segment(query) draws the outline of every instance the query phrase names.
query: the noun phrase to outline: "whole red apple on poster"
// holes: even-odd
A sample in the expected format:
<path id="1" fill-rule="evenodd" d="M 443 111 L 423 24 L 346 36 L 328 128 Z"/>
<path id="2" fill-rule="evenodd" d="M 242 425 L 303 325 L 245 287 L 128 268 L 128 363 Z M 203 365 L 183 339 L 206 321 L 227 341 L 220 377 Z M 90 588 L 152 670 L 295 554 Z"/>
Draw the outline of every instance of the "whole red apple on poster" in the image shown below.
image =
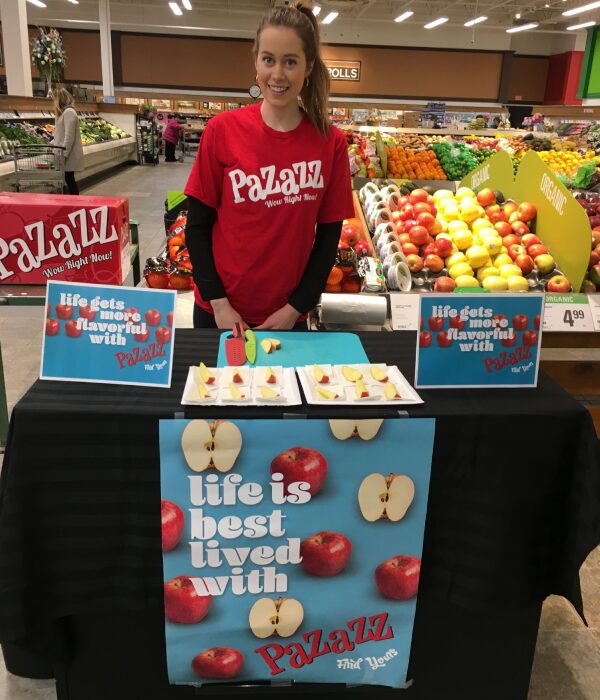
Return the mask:
<path id="1" fill-rule="evenodd" d="M 286 488 L 293 482 L 305 482 L 310 485 L 309 492 L 312 496 L 316 495 L 321 489 L 326 479 L 327 473 L 327 461 L 323 454 L 317 450 L 309 447 L 296 446 L 288 449 L 276 456 L 272 461 L 270 469 L 271 474 L 279 473 L 283 475 L 283 483 Z"/>
<path id="2" fill-rule="evenodd" d="M 439 347 L 446 348 L 452 346 L 452 339 L 449 335 L 447 331 L 441 331 L 437 333 L 437 342 Z"/>
<path id="3" fill-rule="evenodd" d="M 160 326 L 160 327 L 156 329 L 155 334 L 157 342 L 163 345 L 168 343 L 171 339 L 171 331 L 168 327 L 164 326 Z"/>
<path id="4" fill-rule="evenodd" d="M 162 550 L 164 552 L 169 551 L 176 547 L 179 542 L 183 532 L 184 526 L 184 512 L 176 503 L 162 498 L 161 503 Z"/>
<path id="5" fill-rule="evenodd" d="M 192 661 L 192 669 L 200 678 L 212 680 L 219 680 L 232 679 L 238 676 L 242 669 L 244 662 L 244 658 L 241 652 L 235 649 L 227 647 L 215 647 L 204 651 L 195 656 Z"/>
<path id="6" fill-rule="evenodd" d="M 430 346 L 432 342 L 432 334 L 428 331 L 420 331 L 419 343 L 420 347 L 424 348 Z"/>
<path id="7" fill-rule="evenodd" d="M 522 339 L 524 345 L 528 346 L 532 346 L 536 344 L 538 340 L 538 333 L 532 330 L 528 330 L 523 333 Z"/>
<path id="8" fill-rule="evenodd" d="M 93 310 L 90 305 L 79 306 L 78 313 L 79 317 L 84 318 L 90 321 L 94 320 L 97 312 Z"/>
<path id="9" fill-rule="evenodd" d="M 305 539 L 301 544 L 300 551 L 302 558 L 302 567 L 307 573 L 317 576 L 334 576 L 344 569 L 351 556 L 352 544 L 350 540 L 341 533 L 329 531 L 322 531 Z"/>
<path id="10" fill-rule="evenodd" d="M 145 320 L 148 325 L 154 326 L 158 326 L 162 318 L 161 313 L 155 309 L 151 309 L 146 312 L 145 316 Z"/>
<path id="11" fill-rule="evenodd" d="M 169 621 L 181 624 L 194 624 L 205 618 L 212 604 L 212 598 L 210 594 L 202 596 L 197 593 L 190 576 L 182 575 L 174 578 L 164 584 L 164 596 L 165 616 Z"/>
<path id="12" fill-rule="evenodd" d="M 60 323 L 56 319 L 48 318 L 45 325 L 45 334 L 49 336 L 54 336 L 58 334 L 60 330 Z"/>
<path id="13" fill-rule="evenodd" d="M 417 594 L 419 582 L 421 560 L 417 557 L 405 555 L 397 555 L 379 564 L 374 575 L 376 586 L 383 597 L 395 600 L 405 600 L 409 599 Z"/>
<path id="14" fill-rule="evenodd" d="M 73 315 L 73 307 L 69 305 L 62 304 L 58 304 L 55 308 L 56 315 L 59 319 L 66 320 L 71 319 Z"/>
<path id="15" fill-rule="evenodd" d="M 82 332 L 81 328 L 78 328 L 77 321 L 73 320 L 69 320 L 65 325 L 65 331 L 67 336 L 75 338 L 80 337 Z"/>
<path id="16" fill-rule="evenodd" d="M 528 317 L 524 314 L 519 314 L 514 316 L 512 320 L 512 324 L 515 330 L 526 330 L 528 323 Z"/>

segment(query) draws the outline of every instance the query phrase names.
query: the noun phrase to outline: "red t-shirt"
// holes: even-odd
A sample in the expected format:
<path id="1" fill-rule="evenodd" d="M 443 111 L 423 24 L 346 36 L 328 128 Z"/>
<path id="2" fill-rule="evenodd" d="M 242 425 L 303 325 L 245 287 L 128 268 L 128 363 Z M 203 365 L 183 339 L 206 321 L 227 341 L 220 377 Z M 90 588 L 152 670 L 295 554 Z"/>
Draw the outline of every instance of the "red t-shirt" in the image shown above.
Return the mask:
<path id="1" fill-rule="evenodd" d="M 256 104 L 218 115 L 207 123 L 185 192 L 218 211 L 213 230 L 213 252 L 217 271 L 232 305 L 247 323 L 261 324 L 271 313 L 285 305 L 302 278 L 314 241 L 316 224 L 338 221 L 354 216 L 346 138 L 341 131 L 332 127 L 325 138 L 318 133 L 306 115 L 298 127 L 288 132 L 279 132 L 266 125 L 260 113 L 260 104 Z M 195 300 L 205 310 L 212 312 L 210 304 L 202 299 L 196 287 Z"/>

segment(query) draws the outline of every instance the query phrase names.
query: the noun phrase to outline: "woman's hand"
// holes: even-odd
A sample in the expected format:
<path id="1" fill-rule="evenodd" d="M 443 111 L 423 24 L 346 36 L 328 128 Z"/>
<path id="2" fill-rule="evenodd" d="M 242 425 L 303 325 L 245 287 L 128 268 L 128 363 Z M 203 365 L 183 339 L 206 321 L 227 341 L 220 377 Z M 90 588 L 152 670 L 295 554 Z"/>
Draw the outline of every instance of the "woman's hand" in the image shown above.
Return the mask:
<path id="1" fill-rule="evenodd" d="M 245 329 L 247 325 L 243 320 L 239 313 L 232 307 L 229 301 L 226 297 L 218 299 L 214 299 L 210 302 L 213 309 L 216 324 L 219 329 L 232 329 L 236 322 L 240 322 Z"/>
<path id="2" fill-rule="evenodd" d="M 284 306 L 274 312 L 260 325 L 255 327 L 255 330 L 271 329 L 280 330 L 289 330 L 294 326 L 301 314 L 289 304 L 285 304 Z"/>

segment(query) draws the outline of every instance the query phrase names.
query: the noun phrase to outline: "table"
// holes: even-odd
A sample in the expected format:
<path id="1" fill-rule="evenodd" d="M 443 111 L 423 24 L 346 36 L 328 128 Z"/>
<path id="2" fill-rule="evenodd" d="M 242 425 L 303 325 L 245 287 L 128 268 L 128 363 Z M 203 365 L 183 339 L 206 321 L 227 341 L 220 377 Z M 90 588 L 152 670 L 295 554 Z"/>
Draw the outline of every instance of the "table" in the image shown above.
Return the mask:
<path id="1" fill-rule="evenodd" d="M 180 406 L 188 366 L 201 360 L 215 364 L 218 331 L 177 330 L 172 389 L 38 381 L 14 408 L 0 487 L 0 642 L 40 653 L 54 665 L 59 700 L 193 698 L 194 688 L 167 686 L 164 653 L 160 532 L 158 418 L 217 417 L 213 408 Z M 537 389 L 455 390 L 420 391 L 425 404 L 399 412 L 392 407 L 336 408 L 309 406 L 260 408 L 260 416 L 277 418 L 434 416 L 437 420 L 420 588 L 410 670 L 417 683 L 405 693 L 411 698 L 526 698 L 542 601 L 548 594 L 564 594 L 582 615 L 578 568 L 600 540 L 600 454 L 590 414 L 542 372 Z M 370 361 L 397 364 L 409 379 L 414 371 L 415 333 L 359 333 Z M 233 419 L 258 415 L 257 409 L 228 407 L 219 414 Z M 235 694 L 237 687 L 203 691 L 205 695 Z M 361 692 L 343 688 L 339 697 Z M 240 690 L 250 696 L 266 688 Z"/>

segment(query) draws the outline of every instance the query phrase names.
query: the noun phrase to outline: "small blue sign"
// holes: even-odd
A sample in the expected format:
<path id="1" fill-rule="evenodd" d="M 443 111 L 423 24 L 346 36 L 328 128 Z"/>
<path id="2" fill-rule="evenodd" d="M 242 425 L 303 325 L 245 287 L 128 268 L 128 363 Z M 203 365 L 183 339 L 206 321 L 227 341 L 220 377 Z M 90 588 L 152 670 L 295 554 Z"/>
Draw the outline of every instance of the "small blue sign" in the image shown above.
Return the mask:
<path id="1" fill-rule="evenodd" d="M 420 330 L 417 341 L 415 386 L 420 388 L 489 387 L 535 387 L 537 383 L 541 342 L 541 322 L 545 295 L 532 293 L 512 294 L 496 294 L 424 295 L 420 297 Z"/>
<path id="2" fill-rule="evenodd" d="M 174 311 L 176 292 L 169 290 L 150 290 L 104 285 L 96 285 L 49 281 L 47 285 L 46 310 L 40 378 L 48 380 L 60 380 L 170 387 L 174 338 Z"/>

